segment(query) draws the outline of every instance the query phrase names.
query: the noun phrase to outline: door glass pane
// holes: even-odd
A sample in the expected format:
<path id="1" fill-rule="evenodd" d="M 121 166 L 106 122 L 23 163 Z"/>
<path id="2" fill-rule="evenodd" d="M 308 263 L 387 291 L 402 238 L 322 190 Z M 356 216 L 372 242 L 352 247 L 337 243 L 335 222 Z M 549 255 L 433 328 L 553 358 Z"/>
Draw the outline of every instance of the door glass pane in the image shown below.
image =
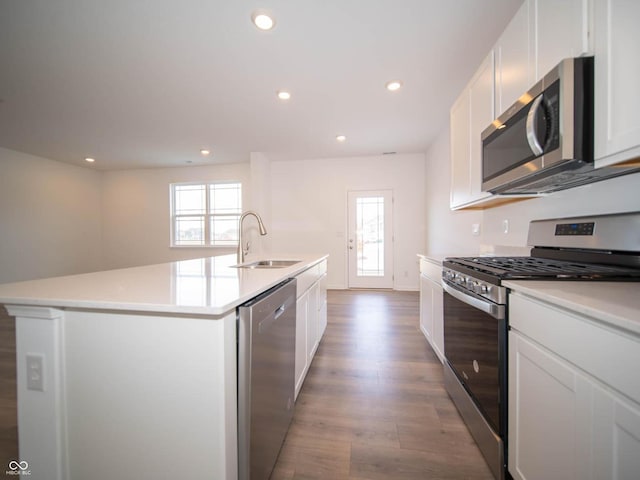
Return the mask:
<path id="1" fill-rule="evenodd" d="M 384 276 L 384 197 L 360 197 L 356 199 L 356 237 L 357 255 L 356 268 L 357 276 Z"/>

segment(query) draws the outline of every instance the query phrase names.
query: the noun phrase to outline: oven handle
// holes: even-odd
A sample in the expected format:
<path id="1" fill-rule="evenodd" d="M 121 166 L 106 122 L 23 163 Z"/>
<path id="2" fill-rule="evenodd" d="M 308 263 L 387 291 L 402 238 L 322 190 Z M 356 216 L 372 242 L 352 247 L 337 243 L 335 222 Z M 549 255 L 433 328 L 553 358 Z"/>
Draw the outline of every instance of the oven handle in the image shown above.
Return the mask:
<path id="1" fill-rule="evenodd" d="M 482 300 L 478 298 L 470 296 L 449 285 L 449 284 L 442 280 L 442 287 L 446 292 L 455 298 L 469 305 L 486 313 L 499 320 L 502 320 L 506 318 L 505 305 L 498 305 L 488 301 Z"/>

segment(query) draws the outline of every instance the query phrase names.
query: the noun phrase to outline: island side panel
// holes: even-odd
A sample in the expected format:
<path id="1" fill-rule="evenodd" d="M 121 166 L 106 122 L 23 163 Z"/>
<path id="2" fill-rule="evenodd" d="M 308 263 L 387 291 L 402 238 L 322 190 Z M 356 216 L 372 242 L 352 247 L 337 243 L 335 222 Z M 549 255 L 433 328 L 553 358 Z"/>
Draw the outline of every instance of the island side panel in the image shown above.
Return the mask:
<path id="1" fill-rule="evenodd" d="M 183 318 L 115 313 L 75 312 L 45 307 L 7 305 L 7 311 L 16 318 L 16 340 L 20 460 L 28 463 L 29 478 L 52 480 L 93 478 L 140 478 L 160 472 L 165 475 L 178 472 L 191 478 L 237 479 L 236 311 L 221 318 Z M 35 389 L 29 383 L 29 357 L 41 358 L 41 387 Z"/>
<path id="2" fill-rule="evenodd" d="M 62 372 L 62 351 L 63 347 L 62 328 L 65 312 L 54 308 L 6 305 L 7 312 L 16 319 L 16 347 L 19 459 L 26 467 L 24 474 L 35 480 L 61 480 L 68 478 L 66 459 L 66 412 L 64 398 L 64 380 Z M 34 358 L 38 366 L 34 366 Z"/>
<path id="3" fill-rule="evenodd" d="M 69 471 L 71 480 L 89 478 L 96 480 L 152 478 L 237 479 L 236 315 L 234 311 L 220 319 L 161 316 L 133 314 L 66 311 L 64 325 L 64 363 Z"/>

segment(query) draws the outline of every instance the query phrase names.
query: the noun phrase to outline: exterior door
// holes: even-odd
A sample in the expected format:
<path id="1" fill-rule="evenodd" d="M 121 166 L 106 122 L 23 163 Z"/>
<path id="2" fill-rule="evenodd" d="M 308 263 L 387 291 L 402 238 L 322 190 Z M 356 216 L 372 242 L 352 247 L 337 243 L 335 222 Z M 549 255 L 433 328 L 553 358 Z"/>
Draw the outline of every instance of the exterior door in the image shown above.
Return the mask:
<path id="1" fill-rule="evenodd" d="M 349 288 L 393 288 L 393 230 L 392 213 L 393 199 L 391 190 L 380 190 L 376 191 L 348 191 L 348 268 Z"/>

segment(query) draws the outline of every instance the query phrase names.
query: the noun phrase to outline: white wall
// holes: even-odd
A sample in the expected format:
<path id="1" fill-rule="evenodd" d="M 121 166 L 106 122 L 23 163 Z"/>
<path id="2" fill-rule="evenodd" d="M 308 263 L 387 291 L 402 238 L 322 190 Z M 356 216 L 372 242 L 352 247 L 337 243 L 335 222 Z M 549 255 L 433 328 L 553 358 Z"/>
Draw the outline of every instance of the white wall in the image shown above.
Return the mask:
<path id="1" fill-rule="evenodd" d="M 272 219 L 270 245 L 273 252 L 300 253 L 329 253 L 328 282 L 330 288 L 347 288 L 347 193 L 348 189 L 359 190 L 394 189 L 394 263 L 395 289 L 414 290 L 418 288 L 418 264 L 416 254 L 421 251 L 424 244 L 424 220 L 426 216 L 424 196 L 424 154 L 405 154 L 398 155 L 271 162 L 271 215 Z"/>
<path id="2" fill-rule="evenodd" d="M 0 283 L 71 274 L 99 270 L 102 266 L 101 193 L 101 174 L 92 170 L 0 148 Z"/>
<path id="3" fill-rule="evenodd" d="M 482 212 L 477 210 L 451 211 L 449 207 L 450 201 L 450 183 L 451 179 L 449 161 L 450 153 L 449 130 L 448 124 L 430 146 L 426 154 L 426 210 L 427 214 L 426 229 L 426 251 L 422 248 L 419 253 L 444 254 L 454 256 L 459 256 L 479 252 L 481 237 L 472 235 L 472 223 L 482 224 Z"/>
<path id="4" fill-rule="evenodd" d="M 564 191 L 556 192 L 548 196 L 506 205 L 484 211 L 483 224 L 485 233 L 483 237 L 483 243 L 513 246 L 521 246 L 526 245 L 529 222 L 534 219 L 555 218 L 636 211 L 640 211 L 640 172 Z M 502 231 L 502 220 L 509 220 L 509 233 L 505 235 Z"/>
<path id="5" fill-rule="evenodd" d="M 426 252 L 431 253 L 457 253 L 460 245 L 462 253 L 477 252 L 488 246 L 526 247 L 529 222 L 535 219 L 553 218 L 634 211 L 640 211 L 640 174 L 629 175 L 551 194 L 544 197 L 536 198 L 477 211 L 466 211 L 450 212 L 448 205 L 449 183 L 435 181 L 436 176 L 449 178 L 449 130 L 445 129 L 438 137 L 426 155 L 428 182 L 426 196 L 428 214 Z M 481 223 L 482 234 L 478 237 L 471 237 L 471 223 Z M 503 220 L 509 220 L 509 233 L 504 235 L 502 227 Z"/>
<path id="6" fill-rule="evenodd" d="M 169 219 L 170 197 L 169 183 L 200 181 L 240 181 L 243 185 L 243 205 L 250 205 L 250 169 L 248 163 L 210 166 L 112 171 L 104 172 L 102 212 L 104 236 L 104 268 L 117 268 L 165 262 L 235 252 L 235 248 L 206 248 L 170 247 L 170 223 Z"/>

